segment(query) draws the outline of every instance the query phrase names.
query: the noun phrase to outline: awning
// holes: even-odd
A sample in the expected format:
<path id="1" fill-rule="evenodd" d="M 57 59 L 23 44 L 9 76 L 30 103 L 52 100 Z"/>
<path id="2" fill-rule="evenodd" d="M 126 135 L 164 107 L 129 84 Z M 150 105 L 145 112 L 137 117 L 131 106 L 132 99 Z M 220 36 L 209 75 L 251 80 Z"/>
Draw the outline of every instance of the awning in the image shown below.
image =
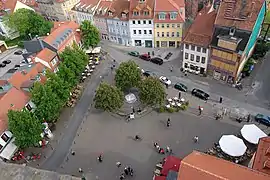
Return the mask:
<path id="1" fill-rule="evenodd" d="M 168 172 L 170 171 L 174 171 L 178 172 L 179 170 L 180 165 L 181 161 L 182 160 L 174 156 L 167 156 L 169 157 L 165 158 L 163 166 L 161 173 L 163 176 L 167 176 Z"/>
<path id="2" fill-rule="evenodd" d="M 166 180 L 166 177 L 164 176 L 155 176 L 154 180 Z"/>
<path id="3" fill-rule="evenodd" d="M 97 47 L 92 50 L 92 54 L 97 54 L 101 52 L 101 47 Z"/>
<path id="4" fill-rule="evenodd" d="M 244 125 L 242 129 L 241 128 L 241 133 L 244 139 L 253 144 L 258 144 L 260 138 L 265 137 L 267 137 L 267 135 L 259 128 L 254 124 L 250 124 L 248 125 Z"/>
<path id="5" fill-rule="evenodd" d="M 241 156 L 245 153 L 247 148 L 242 139 L 239 138 L 233 135 L 223 135 L 219 141 L 219 144 L 223 152 L 231 156 L 236 157 Z"/>
<path id="6" fill-rule="evenodd" d="M 0 154 L 1 157 L 6 159 L 9 160 L 10 160 L 18 149 L 18 147 L 14 144 L 15 138 L 13 138 L 4 148 Z"/>

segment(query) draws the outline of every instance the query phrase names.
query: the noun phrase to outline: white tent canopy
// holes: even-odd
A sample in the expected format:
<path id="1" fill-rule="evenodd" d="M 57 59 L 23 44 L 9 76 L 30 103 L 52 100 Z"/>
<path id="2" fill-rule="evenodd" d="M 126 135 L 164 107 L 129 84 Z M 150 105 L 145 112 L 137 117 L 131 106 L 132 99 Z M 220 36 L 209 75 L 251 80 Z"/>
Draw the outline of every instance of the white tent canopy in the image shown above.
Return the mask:
<path id="1" fill-rule="evenodd" d="M 247 124 L 249 125 L 244 125 L 242 129 L 241 128 L 241 133 L 244 139 L 253 144 L 258 144 L 260 138 L 268 136 L 263 132 L 263 131 L 254 124 Z"/>
<path id="2" fill-rule="evenodd" d="M 219 141 L 219 144 L 223 152 L 231 156 L 236 157 L 241 156 L 245 153 L 247 148 L 242 139 L 239 138 L 233 135 L 223 135 Z"/>

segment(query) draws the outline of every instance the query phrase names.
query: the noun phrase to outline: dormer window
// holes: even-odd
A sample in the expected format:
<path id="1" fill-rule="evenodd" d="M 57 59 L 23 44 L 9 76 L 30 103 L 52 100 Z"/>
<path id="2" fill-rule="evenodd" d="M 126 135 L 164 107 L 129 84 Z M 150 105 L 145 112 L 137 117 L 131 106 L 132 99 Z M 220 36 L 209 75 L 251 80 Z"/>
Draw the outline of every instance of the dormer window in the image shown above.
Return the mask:
<path id="1" fill-rule="evenodd" d="M 149 16 L 149 11 L 144 11 L 144 15 L 147 16 Z"/>
<path id="2" fill-rule="evenodd" d="M 110 11 L 108 11 L 109 16 L 113 16 L 113 13 Z"/>
<path id="3" fill-rule="evenodd" d="M 136 16 L 140 15 L 139 14 L 139 12 L 137 11 L 133 11 L 133 15 Z"/>
<path id="4" fill-rule="evenodd" d="M 231 36 L 234 36 L 235 30 L 235 28 L 233 27 L 231 28 L 230 29 L 229 35 Z"/>
<path id="5" fill-rule="evenodd" d="M 175 12 L 171 12 L 170 14 L 170 18 L 171 20 L 175 20 L 177 16 L 177 13 Z"/>
<path id="6" fill-rule="evenodd" d="M 139 0 L 140 4 L 141 3 L 145 2 L 145 0 Z"/>
<path id="7" fill-rule="evenodd" d="M 122 18 L 126 18 L 127 17 L 126 13 L 122 13 Z"/>
<path id="8" fill-rule="evenodd" d="M 162 12 L 158 14 L 159 21 L 160 20 L 165 20 L 166 14 L 167 13 Z"/>

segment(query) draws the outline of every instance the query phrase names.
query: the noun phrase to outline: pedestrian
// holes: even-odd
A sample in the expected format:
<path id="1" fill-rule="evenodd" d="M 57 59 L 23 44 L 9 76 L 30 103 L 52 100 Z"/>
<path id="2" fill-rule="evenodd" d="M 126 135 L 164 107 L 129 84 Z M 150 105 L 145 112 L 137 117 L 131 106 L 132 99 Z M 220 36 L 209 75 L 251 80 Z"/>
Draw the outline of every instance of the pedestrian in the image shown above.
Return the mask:
<path id="1" fill-rule="evenodd" d="M 156 147 L 157 149 L 158 143 L 154 142 L 154 147 Z"/>
<path id="2" fill-rule="evenodd" d="M 165 154 L 165 152 L 163 148 L 160 148 L 159 154 L 160 153 L 161 154 Z"/>
<path id="3" fill-rule="evenodd" d="M 79 173 L 82 173 L 83 172 L 82 168 L 79 168 Z"/>
<path id="4" fill-rule="evenodd" d="M 133 176 L 133 169 L 131 167 L 130 172 L 130 176 Z"/>
<path id="5" fill-rule="evenodd" d="M 219 102 L 220 103 L 222 103 L 223 99 L 224 98 L 220 97 Z"/>
<path id="6" fill-rule="evenodd" d="M 124 170 L 125 175 L 128 175 L 129 173 L 128 169 L 127 168 L 126 166 Z"/>
<path id="7" fill-rule="evenodd" d="M 197 143 L 199 139 L 198 136 L 195 136 L 194 138 L 194 142 Z"/>
<path id="8" fill-rule="evenodd" d="M 181 99 L 181 92 L 179 91 L 178 95 L 178 99 Z"/>
<path id="9" fill-rule="evenodd" d="M 125 178 L 125 177 L 123 173 L 120 175 L 120 180 L 126 179 Z"/>
<path id="10" fill-rule="evenodd" d="M 140 135 L 135 135 L 135 140 L 139 140 L 142 139 L 138 136 Z"/>
<path id="11" fill-rule="evenodd" d="M 251 115 L 249 113 L 247 117 L 247 122 L 250 122 L 251 118 Z"/>
<path id="12" fill-rule="evenodd" d="M 166 146 L 166 152 L 169 153 L 171 152 L 171 148 L 168 146 Z"/>
<path id="13" fill-rule="evenodd" d="M 72 151 L 71 154 L 72 155 L 74 156 L 75 155 L 75 151 Z"/>
<path id="14" fill-rule="evenodd" d="M 170 121 L 171 123 L 170 118 L 168 118 L 166 125 L 167 123 L 167 127 L 171 126 L 170 125 Z"/>
<path id="15" fill-rule="evenodd" d="M 198 107 L 199 113 L 199 115 L 201 115 L 203 110 L 204 109 L 200 106 Z"/>
<path id="16" fill-rule="evenodd" d="M 121 162 L 117 161 L 119 162 L 116 162 L 116 166 L 119 168 L 121 166 Z"/>
<path id="17" fill-rule="evenodd" d="M 167 82 L 165 85 L 168 90 L 168 88 L 169 84 L 168 86 Z"/>
<path id="18" fill-rule="evenodd" d="M 98 159 L 99 162 L 102 162 L 103 160 L 102 154 L 100 154 L 97 159 Z"/>
<path id="19" fill-rule="evenodd" d="M 170 69 L 171 73 L 173 70 L 173 66 L 171 66 Z"/>
<path id="20" fill-rule="evenodd" d="M 132 112 L 135 113 L 135 110 L 133 106 L 132 108 Z"/>

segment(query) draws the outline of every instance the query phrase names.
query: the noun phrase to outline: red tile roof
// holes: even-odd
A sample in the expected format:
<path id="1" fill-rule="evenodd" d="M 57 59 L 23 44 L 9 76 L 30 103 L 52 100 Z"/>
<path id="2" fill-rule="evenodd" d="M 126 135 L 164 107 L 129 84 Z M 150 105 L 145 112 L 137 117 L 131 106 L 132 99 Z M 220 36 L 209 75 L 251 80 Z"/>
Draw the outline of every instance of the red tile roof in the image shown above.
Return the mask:
<path id="1" fill-rule="evenodd" d="M 30 7 L 38 7 L 38 5 L 36 1 L 37 0 L 18 0 L 21 2 Z"/>
<path id="2" fill-rule="evenodd" d="M 192 44 L 205 47 L 209 47 L 208 46 L 211 42 L 212 35 L 214 28 L 214 22 L 217 14 L 215 10 L 212 11 L 211 6 L 210 8 L 209 6 L 204 8 L 199 12 L 184 38 L 183 42 L 185 43 Z"/>
<path id="3" fill-rule="evenodd" d="M 37 57 L 49 63 L 57 54 L 57 53 L 47 48 L 45 48 L 39 52 L 36 56 Z"/>
<path id="4" fill-rule="evenodd" d="M 97 8 L 95 12 L 95 16 L 94 14 L 95 17 L 104 18 L 108 16 L 108 9 L 112 6 L 113 2 L 114 1 L 110 1 L 102 0 L 101 1 Z M 102 12 L 100 15 L 101 10 Z"/>
<path id="5" fill-rule="evenodd" d="M 153 0 L 145 0 L 145 2 L 141 2 L 138 0 L 130 0 L 129 15 L 129 19 L 153 19 L 154 13 L 154 7 L 155 1 Z M 140 15 L 136 16 L 133 15 L 134 10 L 136 10 L 140 12 Z M 147 16 L 146 17 L 143 13 L 145 9 L 146 10 L 149 11 L 149 15 Z"/>
<path id="6" fill-rule="evenodd" d="M 239 29 L 250 31 L 252 31 L 256 21 L 259 13 L 265 0 L 245 0 L 246 4 L 244 8 L 243 7 L 243 0 L 223 0 L 220 5 L 217 17 L 215 23 L 215 25 L 225 26 L 226 27 L 235 27 Z"/>
<path id="7" fill-rule="evenodd" d="M 178 175 L 178 180 L 269 180 L 270 176 L 266 174 L 251 169 L 231 162 L 222 159 L 209 155 L 195 151 L 185 157 L 181 162 L 180 167 Z"/>
<path id="8" fill-rule="evenodd" d="M 252 168 L 259 171 L 270 175 L 270 168 L 269 164 L 270 160 L 270 137 L 265 137 L 260 139 L 257 150 L 255 156 L 254 163 L 253 161 L 253 166 Z M 268 164 L 267 162 L 268 160 Z"/>
<path id="9" fill-rule="evenodd" d="M 44 38 L 44 41 L 48 43 L 53 46 L 59 50 L 66 46 L 69 42 L 70 43 L 71 38 L 75 38 L 78 44 L 80 40 L 79 32 L 77 32 L 80 26 L 76 23 L 72 21 L 66 21 L 64 22 L 54 22 L 54 26 L 51 31 L 51 32 L 48 36 Z M 62 38 L 65 40 L 61 41 L 61 42 L 59 46 L 55 46 L 54 44 L 55 42 L 58 38 Z M 72 31 L 72 32 L 68 37 L 64 37 L 64 33 L 69 29 L 73 30 Z"/>
<path id="10" fill-rule="evenodd" d="M 177 12 L 179 11 L 180 7 L 185 7 L 185 1 L 183 0 L 156 0 L 155 3 L 155 9 L 153 10 L 160 12 L 168 12 L 172 11 Z"/>
<path id="11" fill-rule="evenodd" d="M 81 11 L 80 9 L 87 10 L 91 9 L 96 6 L 98 5 L 99 0 L 80 0 L 80 2 L 75 5 L 72 9 L 73 10 L 75 10 L 76 12 L 77 8 L 81 8 L 78 10 Z"/>
<path id="12" fill-rule="evenodd" d="M 17 0 L 4 0 L 6 1 L 1 1 L 3 4 L 2 8 L 5 9 L 10 9 L 11 13 L 13 12 L 16 6 L 17 2 Z"/>
<path id="13" fill-rule="evenodd" d="M 1 133 L 7 129 L 8 125 L 8 119 L 7 114 L 9 110 L 19 110 L 23 109 L 30 99 L 30 97 L 26 95 L 23 91 L 17 89 L 17 88 L 14 87 L 8 91 L 0 100 L 0 133 Z"/>
<path id="14" fill-rule="evenodd" d="M 128 20 L 129 15 L 129 11 L 130 1 L 128 0 L 117 0 L 113 1 L 112 5 L 108 8 L 108 12 L 111 12 L 112 14 L 112 16 L 109 16 L 108 14 L 107 18 L 114 18 L 116 17 L 120 19 L 121 20 Z M 126 18 L 122 17 L 122 13 L 125 13 L 126 14 Z"/>

